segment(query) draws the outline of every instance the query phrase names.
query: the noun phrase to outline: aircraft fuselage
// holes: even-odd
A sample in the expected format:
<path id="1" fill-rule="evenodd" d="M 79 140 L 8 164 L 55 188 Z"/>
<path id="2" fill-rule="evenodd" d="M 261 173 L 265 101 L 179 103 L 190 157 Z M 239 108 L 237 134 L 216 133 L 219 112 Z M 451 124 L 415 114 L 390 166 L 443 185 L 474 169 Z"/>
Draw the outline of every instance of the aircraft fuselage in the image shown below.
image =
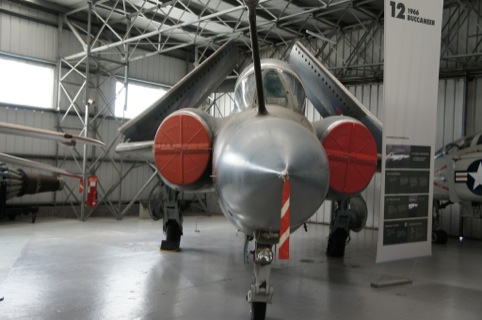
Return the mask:
<path id="1" fill-rule="evenodd" d="M 371 179 L 376 167 L 377 147 L 372 135 L 362 123 L 349 117 L 338 116 L 320 120 L 312 124 L 304 116 L 305 98 L 303 82 L 290 66 L 280 61 L 268 60 L 261 63 L 266 112 L 259 113 L 253 67 L 247 69 L 240 75 L 235 88 L 235 109 L 228 117 L 217 119 L 198 109 L 184 109 L 174 112 L 162 122 L 154 140 L 154 152 L 158 168 L 166 184 L 179 191 L 204 191 L 213 188 L 218 196 L 218 202 L 223 212 L 236 228 L 252 237 L 257 231 L 277 232 L 280 228 L 282 190 L 285 182 L 289 181 L 291 190 L 290 201 L 291 211 L 290 228 L 293 232 L 313 215 L 328 195 L 335 195 L 337 199 L 354 196 L 364 189 Z M 336 181 L 329 180 L 333 170 Z M 366 174 L 356 175 L 366 170 Z"/>
<path id="2" fill-rule="evenodd" d="M 329 169 L 327 156 L 311 125 L 304 116 L 279 106 L 268 105 L 268 115 L 260 116 L 255 109 L 232 115 L 218 133 L 214 144 L 213 163 L 213 182 L 220 206 L 227 218 L 240 230 L 249 235 L 258 230 L 269 231 L 280 231 L 281 196 L 285 177 L 289 180 L 291 187 L 291 230 L 295 230 L 317 210 L 325 198 L 329 187 Z"/>
<path id="3" fill-rule="evenodd" d="M 475 203 L 482 203 L 482 132 L 477 135 L 463 138 L 447 145 L 437 152 L 435 160 L 434 183 L 434 200 L 441 200 L 450 201 L 454 203 L 458 202 Z"/>

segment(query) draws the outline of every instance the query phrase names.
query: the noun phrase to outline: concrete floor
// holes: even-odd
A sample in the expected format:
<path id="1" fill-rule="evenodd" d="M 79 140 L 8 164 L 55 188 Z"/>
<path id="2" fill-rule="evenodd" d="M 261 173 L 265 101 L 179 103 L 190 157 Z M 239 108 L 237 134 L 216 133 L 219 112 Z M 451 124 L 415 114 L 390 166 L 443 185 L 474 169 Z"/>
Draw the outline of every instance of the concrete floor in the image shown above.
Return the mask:
<path id="1" fill-rule="evenodd" d="M 221 216 L 186 218 L 181 253 L 162 253 L 157 249 L 161 239 L 161 223 L 129 217 L 120 222 L 110 218 L 91 218 L 86 222 L 64 219 L 40 218 L 32 225 L 27 218 L 13 222 L 0 220 L 0 296 L 5 298 L 0 303 L 0 319 L 249 319 L 249 306 L 244 299 L 252 276 L 252 265 L 242 265 L 243 237 Z M 275 261 L 272 272 L 272 283 L 275 289 L 273 304 L 268 306 L 267 319 L 370 319 L 431 319 L 482 319 L 482 242 L 467 240 L 461 244 L 451 238 L 447 245 L 434 246 L 432 257 L 375 265 L 375 257 L 377 232 L 369 229 L 353 235 L 344 259 L 328 259 L 324 254 L 328 232 L 328 226 L 310 225 L 308 234 L 301 229 L 292 236 L 290 261 Z M 413 279 L 413 284 L 379 289 L 372 288 L 371 283 L 405 279 Z"/>

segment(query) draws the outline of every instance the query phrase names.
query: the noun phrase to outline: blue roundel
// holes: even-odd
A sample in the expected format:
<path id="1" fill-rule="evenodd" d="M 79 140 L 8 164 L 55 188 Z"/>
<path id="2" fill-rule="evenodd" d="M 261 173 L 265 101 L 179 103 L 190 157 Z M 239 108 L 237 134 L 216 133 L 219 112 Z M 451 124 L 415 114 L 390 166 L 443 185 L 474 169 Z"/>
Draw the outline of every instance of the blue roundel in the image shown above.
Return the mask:
<path id="1" fill-rule="evenodd" d="M 467 169 L 467 185 L 470 191 L 477 195 L 482 196 L 482 160 L 477 160 L 470 164 L 470 165 Z"/>

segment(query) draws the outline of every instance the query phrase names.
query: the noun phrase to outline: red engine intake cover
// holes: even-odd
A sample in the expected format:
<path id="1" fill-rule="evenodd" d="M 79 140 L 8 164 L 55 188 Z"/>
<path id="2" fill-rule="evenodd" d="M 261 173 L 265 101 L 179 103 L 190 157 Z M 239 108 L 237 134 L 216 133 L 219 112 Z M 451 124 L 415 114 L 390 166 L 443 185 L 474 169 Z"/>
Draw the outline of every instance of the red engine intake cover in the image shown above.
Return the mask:
<path id="1" fill-rule="evenodd" d="M 348 121 L 338 123 L 332 128 L 329 131 L 322 143 L 328 156 L 330 171 L 330 188 L 338 193 L 349 194 L 360 193 L 369 183 L 376 170 L 377 164 L 377 148 L 375 140 L 369 130 L 362 123 Z"/>
<path id="2" fill-rule="evenodd" d="M 203 174 L 207 168 L 210 160 L 211 150 L 211 138 L 209 130 L 206 124 L 197 115 L 181 112 L 170 116 L 163 121 L 159 127 L 154 140 L 154 158 L 158 169 L 161 175 L 172 184 L 181 185 L 189 185 L 197 181 Z"/>

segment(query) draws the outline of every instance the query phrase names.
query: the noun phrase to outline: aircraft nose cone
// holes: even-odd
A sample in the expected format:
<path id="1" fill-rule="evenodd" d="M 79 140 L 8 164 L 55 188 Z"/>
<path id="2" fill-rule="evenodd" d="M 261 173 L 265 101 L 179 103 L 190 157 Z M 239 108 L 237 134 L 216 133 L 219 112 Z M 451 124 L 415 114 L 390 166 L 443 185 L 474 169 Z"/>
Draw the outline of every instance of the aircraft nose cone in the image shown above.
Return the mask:
<path id="1" fill-rule="evenodd" d="M 329 170 L 327 157 L 321 144 L 312 132 L 294 121 L 267 116 L 238 123 L 218 136 L 218 148 L 214 150 L 213 167 L 215 185 L 221 208 L 234 225 L 247 234 L 252 234 L 255 230 L 278 231 L 280 224 L 281 199 L 283 184 L 283 177 L 287 175 L 290 181 L 291 193 L 290 197 L 291 207 L 291 227 L 293 231 L 307 220 L 319 207 L 325 198 L 328 191 L 329 179 Z"/>

